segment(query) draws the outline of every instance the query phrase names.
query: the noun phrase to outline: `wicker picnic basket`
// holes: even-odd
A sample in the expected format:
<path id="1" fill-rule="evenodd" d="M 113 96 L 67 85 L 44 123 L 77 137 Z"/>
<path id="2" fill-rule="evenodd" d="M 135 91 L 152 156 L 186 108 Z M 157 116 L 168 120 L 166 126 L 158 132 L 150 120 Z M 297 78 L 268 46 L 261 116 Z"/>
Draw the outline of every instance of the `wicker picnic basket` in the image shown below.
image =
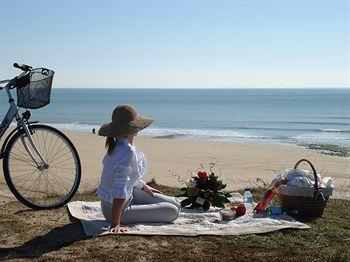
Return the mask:
<path id="1" fill-rule="evenodd" d="M 314 178 L 314 186 L 311 188 L 295 188 L 291 190 L 285 186 L 281 186 L 277 192 L 281 207 L 286 209 L 290 211 L 290 213 L 296 216 L 307 217 L 320 217 L 323 213 L 330 195 L 332 194 L 332 188 L 321 188 L 318 183 L 320 179 L 317 174 L 314 165 L 310 161 L 305 159 L 301 159 L 295 164 L 294 169 L 297 169 L 300 163 L 306 162 L 310 165 L 313 172 Z"/>

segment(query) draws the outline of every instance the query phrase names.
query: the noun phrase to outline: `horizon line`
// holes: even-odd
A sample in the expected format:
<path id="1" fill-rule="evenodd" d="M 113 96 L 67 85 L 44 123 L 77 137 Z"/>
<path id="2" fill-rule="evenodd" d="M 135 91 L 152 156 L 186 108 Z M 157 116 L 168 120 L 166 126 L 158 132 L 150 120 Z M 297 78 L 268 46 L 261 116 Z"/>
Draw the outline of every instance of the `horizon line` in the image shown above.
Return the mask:
<path id="1" fill-rule="evenodd" d="M 61 87 L 52 87 L 55 89 L 350 89 L 350 86 L 344 87 L 334 87 L 336 86 L 330 87 L 90 87 L 65 87 L 59 86 Z"/>

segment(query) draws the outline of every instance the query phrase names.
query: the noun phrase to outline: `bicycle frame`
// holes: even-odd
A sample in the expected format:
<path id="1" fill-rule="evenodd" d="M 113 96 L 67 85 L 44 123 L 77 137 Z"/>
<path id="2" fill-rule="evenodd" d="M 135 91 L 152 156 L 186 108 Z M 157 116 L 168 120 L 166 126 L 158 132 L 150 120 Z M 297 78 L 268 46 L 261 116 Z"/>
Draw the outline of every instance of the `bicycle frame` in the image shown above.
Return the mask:
<path id="1" fill-rule="evenodd" d="M 9 102 L 10 106 L 5 116 L 0 125 L 0 140 L 10 125 L 14 118 L 16 119 L 18 128 L 23 128 L 27 136 L 31 146 L 39 157 L 42 163 L 38 163 L 38 162 L 35 158 L 33 153 L 29 147 L 28 146 L 24 138 L 25 137 L 21 137 L 21 141 L 22 141 L 24 147 L 33 161 L 34 161 L 38 168 L 48 168 L 48 165 L 39 151 L 34 141 L 31 133 L 28 127 L 24 122 L 19 115 L 17 106 L 16 105 L 10 91 L 10 81 L 12 80 L 2 80 L 4 81 L 0 81 L 0 84 L 7 83 L 8 83 L 4 88 L 9 99 Z"/>

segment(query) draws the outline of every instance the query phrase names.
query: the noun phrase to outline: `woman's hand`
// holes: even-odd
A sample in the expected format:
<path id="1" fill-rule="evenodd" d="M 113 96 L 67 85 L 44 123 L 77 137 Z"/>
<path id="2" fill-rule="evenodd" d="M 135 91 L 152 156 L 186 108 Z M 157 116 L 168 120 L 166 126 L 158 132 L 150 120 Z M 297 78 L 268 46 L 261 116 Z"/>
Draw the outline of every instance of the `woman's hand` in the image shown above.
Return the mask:
<path id="1" fill-rule="evenodd" d="M 163 194 L 161 193 L 162 192 L 152 187 L 145 184 L 143 188 L 144 191 L 151 194 L 153 196 L 155 196 L 155 193 Z"/>
<path id="2" fill-rule="evenodd" d="M 108 230 L 109 232 L 114 233 L 124 233 L 128 231 L 126 229 L 122 227 L 118 224 L 119 225 L 110 225 L 109 229 Z"/>
<path id="3" fill-rule="evenodd" d="M 115 198 L 113 200 L 112 211 L 111 224 L 109 228 L 109 232 L 116 233 L 124 233 L 126 230 L 120 226 L 120 221 L 122 210 L 124 203 L 125 199 L 121 199 Z"/>

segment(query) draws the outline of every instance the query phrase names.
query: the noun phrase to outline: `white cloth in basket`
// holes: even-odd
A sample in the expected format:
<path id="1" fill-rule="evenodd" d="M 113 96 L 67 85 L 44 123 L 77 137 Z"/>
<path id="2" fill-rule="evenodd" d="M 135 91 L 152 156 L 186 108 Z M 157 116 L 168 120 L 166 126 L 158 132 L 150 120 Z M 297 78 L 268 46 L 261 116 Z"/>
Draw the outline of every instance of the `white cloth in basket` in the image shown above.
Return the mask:
<path id="1" fill-rule="evenodd" d="M 314 193 L 314 187 L 315 181 L 313 172 L 306 170 L 293 169 L 287 170 L 281 172 L 274 178 L 269 187 L 271 187 L 278 181 L 284 179 L 288 180 L 288 184 L 279 186 L 276 190 L 278 194 L 279 193 L 284 195 L 295 196 L 312 197 Z M 318 180 L 318 185 L 321 189 L 321 193 L 322 192 L 326 198 L 327 197 L 331 196 L 334 186 L 333 178 L 329 177 L 321 178 L 320 174 L 317 174 Z"/>

